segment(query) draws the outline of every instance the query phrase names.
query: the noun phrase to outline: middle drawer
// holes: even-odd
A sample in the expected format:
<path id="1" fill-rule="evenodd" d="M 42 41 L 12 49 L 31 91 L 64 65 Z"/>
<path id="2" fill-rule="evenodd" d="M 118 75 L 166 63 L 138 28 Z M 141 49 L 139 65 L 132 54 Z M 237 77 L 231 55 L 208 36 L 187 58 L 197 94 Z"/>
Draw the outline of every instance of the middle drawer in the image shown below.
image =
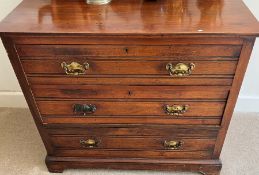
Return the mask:
<path id="1" fill-rule="evenodd" d="M 90 101 L 86 100 L 82 101 L 55 101 L 37 101 L 38 107 L 42 115 L 49 116 L 61 116 L 74 117 L 93 116 L 97 117 L 98 116 L 102 117 L 107 116 L 116 116 L 120 117 L 127 116 L 177 116 L 181 115 L 181 117 L 218 117 L 222 116 L 225 106 L 225 102 L 194 102 L 186 101 L 176 102 L 168 101 L 158 102 L 136 101 L 131 102 L 127 101 L 96 101 L 92 100 Z"/>
<path id="2" fill-rule="evenodd" d="M 130 149 L 139 150 L 137 149 L 146 150 L 176 150 L 190 151 L 205 150 L 213 150 L 215 143 L 215 139 L 210 138 L 210 139 L 187 138 L 175 139 L 176 138 L 166 137 L 127 137 L 112 136 L 106 137 L 96 137 L 68 135 L 59 135 L 57 136 L 52 136 L 51 139 L 54 146 L 58 148 L 75 149 L 89 148 L 108 149 Z M 172 146 L 175 142 L 174 146 L 169 147 L 171 141 Z"/>

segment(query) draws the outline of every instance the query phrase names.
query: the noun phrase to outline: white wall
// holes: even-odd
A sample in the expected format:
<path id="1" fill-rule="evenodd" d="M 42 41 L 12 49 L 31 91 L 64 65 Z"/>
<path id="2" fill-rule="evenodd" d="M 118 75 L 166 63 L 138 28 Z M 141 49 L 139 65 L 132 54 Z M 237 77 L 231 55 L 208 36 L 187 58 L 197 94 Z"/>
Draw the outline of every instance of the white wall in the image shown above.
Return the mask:
<path id="1" fill-rule="evenodd" d="M 2 44 L 2 42 L 0 42 L 0 58 L 1 62 L 0 67 L 0 107 L 27 107 L 27 105 L 24 98 L 17 80 L 6 53 L 6 52 Z M 21 1 L 22 0 L 0 0 L 0 21 L 18 5 Z"/>
<path id="2" fill-rule="evenodd" d="M 257 39 L 248 68 L 238 101 L 236 108 L 236 111 L 244 111 L 259 112 L 259 70 L 257 67 L 259 64 L 259 39 Z M 0 58 L 1 62 L 0 67 L 0 107 L 27 107 L 19 85 L 4 49 L 0 41 Z M 0 0 L 0 21 L 14 8 L 18 5 L 21 0 Z M 244 0 L 244 1 L 256 17 L 259 19 L 259 1 L 253 0 Z"/>
<path id="3" fill-rule="evenodd" d="M 235 111 L 244 111 L 259 112 L 259 70 L 257 66 L 259 66 L 259 38 L 257 38 L 252 54 L 248 67 L 243 84 L 241 90 L 236 107 Z M 257 19 L 259 22 L 259 1 L 255 0 L 243 0 L 245 3 L 249 8 Z"/>

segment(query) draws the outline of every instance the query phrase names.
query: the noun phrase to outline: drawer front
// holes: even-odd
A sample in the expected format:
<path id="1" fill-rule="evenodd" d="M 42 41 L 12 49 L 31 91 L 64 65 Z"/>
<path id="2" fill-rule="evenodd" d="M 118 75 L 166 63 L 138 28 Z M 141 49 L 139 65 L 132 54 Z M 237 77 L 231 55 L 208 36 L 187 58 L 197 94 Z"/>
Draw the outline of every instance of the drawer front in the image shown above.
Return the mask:
<path id="1" fill-rule="evenodd" d="M 117 136 L 112 137 L 112 136 L 107 137 L 91 136 L 79 136 L 59 135 L 57 136 L 52 136 L 51 139 L 53 146 L 59 149 L 63 148 L 66 149 L 109 149 L 144 150 L 173 150 L 190 151 L 213 150 L 215 143 L 215 139 L 202 139 L 182 138 L 160 137 L 126 137 L 122 136 L 122 137 Z"/>
<path id="2" fill-rule="evenodd" d="M 40 98 L 60 98 L 83 99 L 121 99 L 125 98 L 130 99 L 147 99 L 145 98 L 154 99 L 168 99 L 172 100 L 185 99 L 222 99 L 226 99 L 229 92 L 230 86 L 220 86 L 206 87 L 205 91 L 205 87 L 195 86 L 133 86 L 111 85 L 57 85 L 31 85 L 35 97 Z"/>
<path id="3" fill-rule="evenodd" d="M 124 60 L 118 60 L 114 61 L 106 60 L 108 61 L 98 60 L 88 60 L 86 59 L 77 61 L 76 59 L 55 59 L 51 60 L 44 59 L 40 60 L 22 60 L 22 64 L 24 71 L 28 74 L 66 75 L 67 74 L 65 70 L 72 62 L 76 62 L 82 66 L 87 65 L 81 76 L 87 76 L 94 75 L 98 76 L 103 75 L 139 75 L 166 76 L 170 77 L 170 71 L 166 67 L 171 64 L 173 70 L 176 75 L 178 71 L 184 70 L 185 68 L 179 66 L 179 63 L 183 63 L 187 70 L 192 69 L 192 71 L 187 73 L 191 76 L 218 75 L 233 75 L 236 69 L 237 61 L 194 61 L 190 60 L 184 61 L 176 61 L 172 60 L 164 61 L 159 60 L 155 61 L 154 60 L 146 61 Z M 66 64 L 67 65 L 62 67 L 60 63 Z M 72 68 L 76 70 L 76 67 Z"/>
<path id="4" fill-rule="evenodd" d="M 60 156 L 79 156 L 97 158 L 108 158 L 106 157 L 117 158 L 121 157 L 128 158 L 159 158 L 182 159 L 193 158 L 191 159 L 211 158 L 215 143 L 215 139 L 202 139 L 182 138 L 160 137 L 109 137 L 87 136 L 65 136 L 60 135 L 56 136 L 52 136 L 52 142 L 56 149 L 55 155 Z"/>
<path id="5" fill-rule="evenodd" d="M 108 56 L 155 56 L 166 57 L 183 55 L 202 56 L 216 56 L 235 57 L 239 57 L 241 49 L 241 45 L 174 45 L 162 46 L 148 45 L 150 46 L 144 45 L 137 45 L 133 46 L 127 45 L 104 45 L 98 44 L 100 45 L 15 45 L 18 52 L 19 56 L 23 57 L 38 56 L 45 56 L 68 55 L 73 55 L 96 56 L 103 56 L 101 57 Z"/>
<path id="6" fill-rule="evenodd" d="M 135 101 L 131 102 L 125 101 L 66 101 L 37 101 L 38 107 L 42 115 L 62 116 L 69 117 L 94 117 L 113 116 L 121 117 L 128 116 L 161 116 L 161 118 L 169 117 L 173 119 L 177 114 L 173 115 L 175 111 L 175 113 L 179 112 L 180 115 L 179 118 L 190 117 L 218 117 L 222 116 L 225 106 L 225 102 L 188 102 L 190 101 L 182 102 L 174 102 L 170 101 L 160 102 L 151 102 L 141 101 L 143 102 Z M 173 109 L 174 106 L 180 109 Z M 82 110 L 78 109 L 78 108 L 82 108 Z M 96 108 L 93 111 L 92 108 Z M 77 109 L 77 104 L 79 106 Z"/>

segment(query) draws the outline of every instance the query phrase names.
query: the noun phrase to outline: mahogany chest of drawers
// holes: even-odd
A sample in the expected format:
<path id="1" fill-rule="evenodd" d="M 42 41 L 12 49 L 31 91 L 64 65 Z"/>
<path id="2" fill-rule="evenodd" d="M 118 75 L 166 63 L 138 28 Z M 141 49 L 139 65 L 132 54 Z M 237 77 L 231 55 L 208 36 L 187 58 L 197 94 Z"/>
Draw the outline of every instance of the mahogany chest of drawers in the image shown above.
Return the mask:
<path id="1" fill-rule="evenodd" d="M 146 169 L 155 170 L 191 171 L 207 174 L 219 174 L 221 167 L 220 154 L 256 36 L 259 35 L 258 23 L 241 1 L 231 0 L 179 0 L 169 1 L 113 0 L 110 4 L 100 6 L 88 5 L 82 0 L 69 1 L 61 0 L 24 0 L 0 25 L 1 37 L 47 151 L 46 163 L 50 172 L 61 172 L 65 169 L 70 168 Z"/>

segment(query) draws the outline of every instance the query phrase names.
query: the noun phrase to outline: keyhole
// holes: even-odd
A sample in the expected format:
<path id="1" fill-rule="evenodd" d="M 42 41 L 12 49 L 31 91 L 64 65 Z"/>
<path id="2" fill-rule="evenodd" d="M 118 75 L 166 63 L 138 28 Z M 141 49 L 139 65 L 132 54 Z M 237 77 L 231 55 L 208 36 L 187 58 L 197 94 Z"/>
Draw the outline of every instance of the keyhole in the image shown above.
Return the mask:
<path id="1" fill-rule="evenodd" d="M 128 95 L 131 96 L 132 94 L 132 92 L 130 91 L 128 91 Z"/>
<path id="2" fill-rule="evenodd" d="M 128 48 L 123 49 L 125 50 L 126 54 L 128 54 Z"/>

